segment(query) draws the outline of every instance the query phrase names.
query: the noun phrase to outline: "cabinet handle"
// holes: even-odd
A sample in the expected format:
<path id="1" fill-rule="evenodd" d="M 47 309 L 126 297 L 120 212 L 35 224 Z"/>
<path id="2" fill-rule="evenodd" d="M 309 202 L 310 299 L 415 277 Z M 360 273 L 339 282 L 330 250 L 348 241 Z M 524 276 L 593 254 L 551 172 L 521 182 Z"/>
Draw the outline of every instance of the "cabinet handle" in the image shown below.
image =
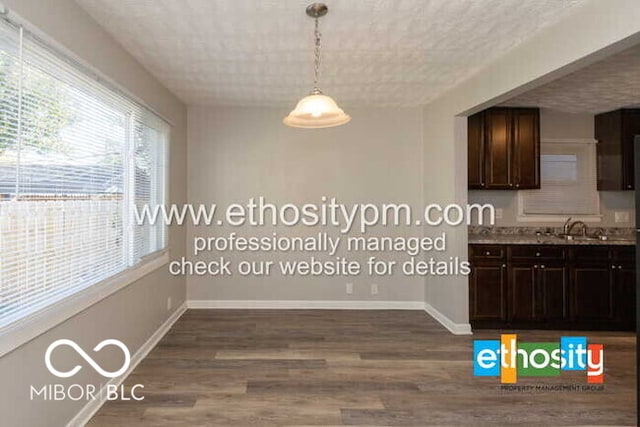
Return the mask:
<path id="1" fill-rule="evenodd" d="M 545 268 L 545 265 L 541 265 L 540 268 L 543 269 Z"/>
<path id="2" fill-rule="evenodd" d="M 619 264 L 618 269 L 622 269 L 622 265 L 620 265 Z"/>
<path id="3" fill-rule="evenodd" d="M 538 265 L 534 265 L 534 269 L 537 269 L 538 267 Z"/>
<path id="4" fill-rule="evenodd" d="M 616 266 L 614 265 L 611 266 L 612 269 L 616 269 Z"/>
<path id="5" fill-rule="evenodd" d="M 502 268 L 506 268 L 506 264 L 502 264 L 501 266 Z"/>
<path id="6" fill-rule="evenodd" d="M 535 256 L 536 255 L 538 257 L 542 254 L 540 252 L 536 252 Z"/>
<path id="7" fill-rule="evenodd" d="M 490 256 L 491 253 L 488 251 L 484 254 L 487 256 Z"/>
<path id="8" fill-rule="evenodd" d="M 516 184 L 515 187 L 518 188 L 519 188 L 520 184 Z"/>
<path id="9" fill-rule="evenodd" d="M 629 183 L 627 186 L 628 189 L 631 189 L 632 187 L 631 183 L 630 185 Z"/>

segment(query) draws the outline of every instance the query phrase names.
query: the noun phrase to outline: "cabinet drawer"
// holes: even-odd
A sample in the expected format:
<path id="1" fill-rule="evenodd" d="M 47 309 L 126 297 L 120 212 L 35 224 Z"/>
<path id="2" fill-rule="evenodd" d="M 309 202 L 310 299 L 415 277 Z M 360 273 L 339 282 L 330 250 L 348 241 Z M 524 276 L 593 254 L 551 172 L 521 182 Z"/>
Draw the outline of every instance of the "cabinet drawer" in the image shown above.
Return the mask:
<path id="1" fill-rule="evenodd" d="M 497 245 L 470 245 L 470 249 L 469 254 L 470 258 L 477 260 L 502 260 L 506 258 L 506 250 L 505 246 Z"/>
<path id="2" fill-rule="evenodd" d="M 563 247 L 551 245 L 539 246 L 514 246 L 509 246 L 509 257 L 514 260 L 527 259 L 546 259 L 563 260 L 565 257 L 565 251 Z"/>
<path id="3" fill-rule="evenodd" d="M 616 246 L 612 248 L 612 257 L 615 262 L 635 262 L 635 250 L 634 246 Z"/>
<path id="4" fill-rule="evenodd" d="M 600 246 L 595 245 L 591 246 L 577 246 L 571 248 L 572 259 L 575 261 L 582 261 L 586 260 L 608 262 L 609 258 L 610 248 L 607 246 Z"/>

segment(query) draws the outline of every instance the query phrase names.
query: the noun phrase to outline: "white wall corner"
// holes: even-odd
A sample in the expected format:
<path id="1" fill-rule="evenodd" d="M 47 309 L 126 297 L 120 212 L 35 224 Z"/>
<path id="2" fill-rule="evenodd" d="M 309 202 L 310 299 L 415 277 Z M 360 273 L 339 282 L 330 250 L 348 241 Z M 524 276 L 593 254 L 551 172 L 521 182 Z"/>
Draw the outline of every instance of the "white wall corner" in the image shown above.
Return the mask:
<path id="1" fill-rule="evenodd" d="M 425 302 L 424 306 L 424 310 L 432 317 L 446 328 L 452 333 L 456 335 L 472 335 L 471 325 L 468 323 L 456 323 L 428 303 Z"/>
<path id="2" fill-rule="evenodd" d="M 147 340 L 132 356 L 130 365 L 127 371 L 122 375 L 112 379 L 105 384 L 97 394 L 98 398 L 93 400 L 89 400 L 85 406 L 68 422 L 67 427 L 85 426 L 103 405 L 106 401 L 106 394 L 105 390 L 109 386 L 119 387 L 124 381 L 133 371 L 137 366 L 149 353 L 167 333 L 173 325 L 182 315 L 187 309 L 186 301 L 173 312 L 170 316 Z"/>

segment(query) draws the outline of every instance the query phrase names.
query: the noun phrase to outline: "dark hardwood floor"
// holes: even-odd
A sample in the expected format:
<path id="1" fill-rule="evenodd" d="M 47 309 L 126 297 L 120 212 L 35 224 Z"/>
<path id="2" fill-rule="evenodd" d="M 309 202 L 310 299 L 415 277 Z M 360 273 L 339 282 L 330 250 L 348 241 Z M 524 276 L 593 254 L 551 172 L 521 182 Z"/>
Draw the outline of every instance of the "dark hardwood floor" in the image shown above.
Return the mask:
<path id="1" fill-rule="evenodd" d="M 125 385 L 143 384 L 145 399 L 139 402 L 107 402 L 89 425 L 210 426 L 292 425 L 389 425 L 412 426 L 447 425 L 636 425 L 635 334 L 592 332 L 584 334 L 593 342 L 605 344 L 605 389 L 601 391 L 501 391 L 499 378 L 472 377 L 472 340 L 477 339 L 499 339 L 500 331 L 483 331 L 472 336 L 454 336 L 423 312 L 413 311 L 231 310 L 191 310 L 186 312 L 159 344 L 125 381 Z M 563 372 L 559 378 L 522 378 L 517 384 L 586 384 L 585 374 Z M 519 331 L 519 340 L 527 342 L 558 341 L 562 331 Z"/>

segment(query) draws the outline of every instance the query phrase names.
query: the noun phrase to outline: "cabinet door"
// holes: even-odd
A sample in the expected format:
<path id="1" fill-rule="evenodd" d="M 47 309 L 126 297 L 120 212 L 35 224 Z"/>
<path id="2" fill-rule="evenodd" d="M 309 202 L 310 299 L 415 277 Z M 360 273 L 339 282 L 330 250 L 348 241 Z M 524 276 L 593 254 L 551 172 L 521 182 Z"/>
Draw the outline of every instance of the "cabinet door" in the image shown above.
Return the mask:
<path id="1" fill-rule="evenodd" d="M 538 265 L 531 263 L 514 263 L 509 266 L 508 271 L 508 293 L 509 301 L 508 306 L 509 320 L 515 323 L 525 321 L 532 321 L 537 319 L 536 310 L 538 295 L 536 283 Z"/>
<path id="2" fill-rule="evenodd" d="M 621 141 L 622 137 L 622 114 L 620 109 L 615 111 L 609 112 L 596 115 L 594 121 L 595 138 L 599 141 L 596 145 L 597 157 L 597 188 L 599 191 L 612 190 L 623 190 L 622 158 L 623 154 Z"/>
<path id="3" fill-rule="evenodd" d="M 635 188 L 634 175 L 634 135 L 640 135 L 640 110 L 634 109 L 630 109 L 628 110 L 622 110 L 622 133 L 621 137 L 622 149 L 622 189 L 627 190 L 632 190 Z"/>
<path id="4" fill-rule="evenodd" d="M 624 330 L 634 330 L 636 321 L 636 274 L 635 269 L 632 264 L 625 263 L 615 265 L 615 287 L 616 291 L 614 297 L 614 305 L 616 312 L 616 321 Z"/>
<path id="5" fill-rule="evenodd" d="M 493 108 L 485 111 L 485 188 L 492 189 L 507 189 L 512 188 L 511 175 L 512 145 L 512 117 L 511 110 L 506 108 Z"/>
<path id="6" fill-rule="evenodd" d="M 484 113 L 482 112 L 468 117 L 468 189 L 480 189 L 484 188 L 484 160 L 485 156 L 484 131 Z"/>
<path id="7" fill-rule="evenodd" d="M 539 109 L 523 109 L 513 109 L 513 149 L 512 172 L 512 182 L 515 189 L 540 189 L 540 148 L 539 125 Z"/>
<path id="8" fill-rule="evenodd" d="M 540 264 L 538 271 L 538 298 L 539 304 L 536 308 L 538 317 L 547 321 L 561 321 L 568 319 L 568 303 L 567 299 L 568 287 L 568 272 L 564 263 L 560 264 L 555 264 Z"/>
<path id="9" fill-rule="evenodd" d="M 594 263 L 590 264 L 577 264 L 572 269 L 572 278 L 571 282 L 572 290 L 572 319 L 576 321 L 585 322 L 612 322 L 615 317 L 613 306 L 614 286 L 614 266 L 607 263 Z M 589 323 L 584 323 L 587 328 Z"/>
<path id="10" fill-rule="evenodd" d="M 469 280 L 470 304 L 470 320 L 487 320 L 506 321 L 506 265 L 502 263 L 492 263 L 488 264 L 473 265 Z"/>
<path id="11" fill-rule="evenodd" d="M 634 151 L 633 144 L 634 136 L 640 133 L 640 109 L 623 109 L 595 115 L 595 136 L 599 143 L 597 145 L 598 190 L 631 190 L 635 189 L 634 180 Z"/>

